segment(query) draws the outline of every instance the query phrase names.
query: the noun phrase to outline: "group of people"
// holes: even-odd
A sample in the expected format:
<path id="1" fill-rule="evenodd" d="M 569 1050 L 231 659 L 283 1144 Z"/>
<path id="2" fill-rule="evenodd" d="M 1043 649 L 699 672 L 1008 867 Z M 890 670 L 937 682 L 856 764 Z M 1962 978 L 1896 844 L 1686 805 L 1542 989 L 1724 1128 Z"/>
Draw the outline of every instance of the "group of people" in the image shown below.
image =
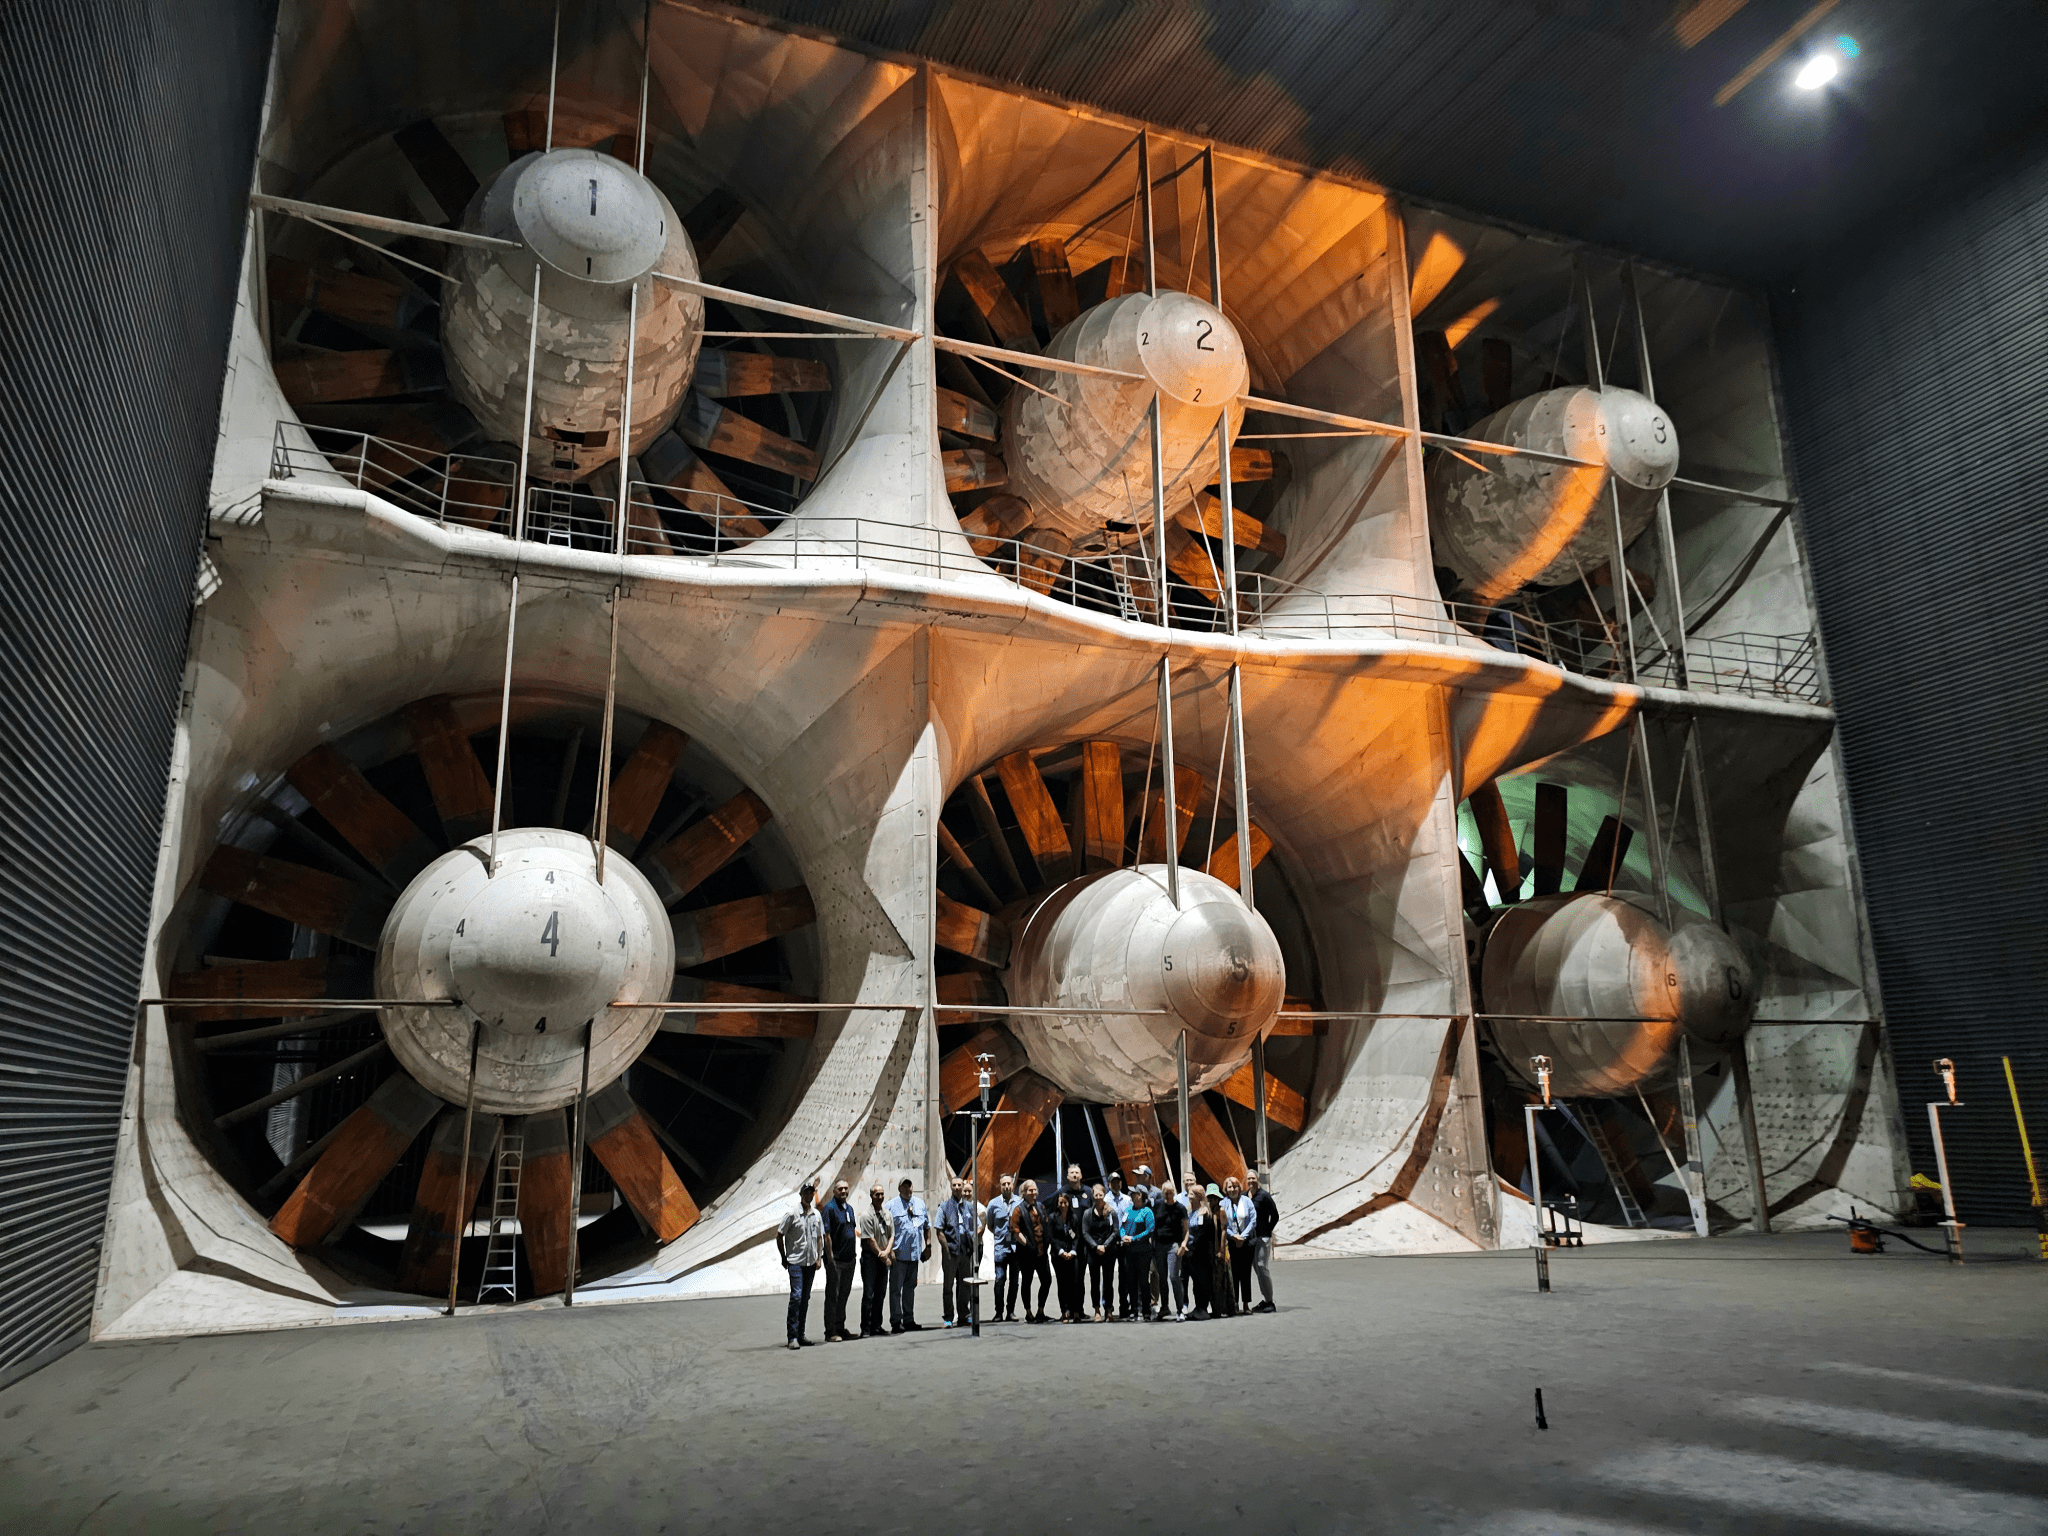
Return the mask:
<path id="1" fill-rule="evenodd" d="M 972 1321 L 984 1238 L 992 1258 L 991 1321 L 1051 1322 L 1046 1305 L 1057 1289 L 1058 1323 L 1201 1320 L 1275 1311 L 1269 1257 L 1279 1209 L 1255 1173 L 1182 1191 L 1141 1164 L 1127 1189 L 1119 1172 L 1091 1186 L 1071 1164 L 1060 1187 L 1043 1196 L 1036 1180 L 1003 1175 L 993 1198 L 981 1204 L 966 1179 L 954 1179 L 948 1199 L 932 1214 L 906 1177 L 890 1200 L 878 1183 L 868 1191 L 868 1210 L 856 1211 L 844 1180 L 819 1204 L 815 1181 L 801 1186 L 797 1209 L 784 1215 L 776 1240 L 790 1283 L 787 1348 L 807 1346 L 808 1311 L 817 1272 L 825 1271 L 824 1343 L 922 1330 L 914 1307 L 919 1268 L 935 1247 L 941 1262 L 943 1327 Z M 856 1271 L 863 1282 L 858 1334 L 848 1333 L 847 1308 Z"/>

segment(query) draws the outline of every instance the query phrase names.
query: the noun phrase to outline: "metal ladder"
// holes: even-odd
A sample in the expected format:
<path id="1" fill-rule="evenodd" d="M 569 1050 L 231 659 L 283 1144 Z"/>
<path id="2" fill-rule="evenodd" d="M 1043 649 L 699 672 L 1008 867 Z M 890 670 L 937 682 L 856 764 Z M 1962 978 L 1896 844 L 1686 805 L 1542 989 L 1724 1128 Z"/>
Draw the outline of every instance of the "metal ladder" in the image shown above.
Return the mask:
<path id="1" fill-rule="evenodd" d="M 476 1299 L 480 1304 L 491 1292 L 502 1290 L 507 1301 L 517 1301 L 516 1280 L 517 1234 L 515 1228 L 521 1171 L 523 1164 L 523 1132 L 508 1129 L 501 1133 L 496 1160 L 496 1179 L 484 1267 Z"/>
<path id="2" fill-rule="evenodd" d="M 1646 1220 L 1625 1179 L 1619 1170 L 1613 1149 L 1597 1117 L 1591 1112 L 1574 1112 L 1572 1118 L 1599 1158 L 1605 1175 L 1618 1200 L 1625 1224 L 1631 1228 L 1646 1227 Z"/>

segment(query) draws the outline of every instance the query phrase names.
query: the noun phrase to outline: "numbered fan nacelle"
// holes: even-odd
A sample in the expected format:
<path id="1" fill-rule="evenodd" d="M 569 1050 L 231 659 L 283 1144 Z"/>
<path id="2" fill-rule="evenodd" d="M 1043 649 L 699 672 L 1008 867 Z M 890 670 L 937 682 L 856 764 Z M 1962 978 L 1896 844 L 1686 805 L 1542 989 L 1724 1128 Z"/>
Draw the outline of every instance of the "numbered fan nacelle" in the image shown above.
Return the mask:
<path id="1" fill-rule="evenodd" d="M 608 856 L 600 886 L 590 839 L 561 830 L 528 828 L 498 835 L 499 871 L 488 873 L 489 837 L 480 837 L 439 857 L 410 882 L 384 924 L 376 961 L 376 995 L 391 999 L 453 999 L 460 1007 L 384 1007 L 381 1022 L 395 1058 L 424 1086 L 456 1105 L 467 1101 L 472 1036 L 476 1043 L 476 1105 L 491 1114 L 529 1114 L 574 1101 L 582 1084 L 585 1025 L 590 1024 L 589 1089 L 594 1092 L 622 1075 L 662 1022 L 658 1005 L 668 999 L 676 965 L 670 921 L 647 878 L 624 856 Z"/>
<path id="2" fill-rule="evenodd" d="M 534 360 L 532 474 L 569 483 L 620 457 L 619 437 L 629 327 L 633 330 L 634 388 L 631 454 L 643 451 L 673 420 L 695 367 L 704 325 L 703 299 L 649 278 L 654 271 L 693 280 L 700 275 L 694 250 L 671 203 L 653 183 L 619 160 L 593 149 L 562 149 L 518 158 L 472 201 L 463 221 L 465 230 L 523 243 L 518 253 L 456 246 L 450 266 L 451 293 L 443 305 L 443 345 L 451 391 L 476 417 L 486 437 L 517 444 L 524 423 L 527 351 L 536 267 L 540 278 L 541 313 Z M 630 320 L 638 286 L 638 320 Z"/>
<path id="3" fill-rule="evenodd" d="M 1191 1089 L 1215 1087 L 1248 1058 L 1253 1041 L 1273 1027 L 1285 994 L 1285 966 L 1278 943 L 1263 916 L 1245 906 L 1231 887 L 1199 871 L 1181 868 L 1179 909 L 1167 899 L 1164 865 L 1142 865 L 1073 879 L 1045 896 L 1021 923 L 1005 985 L 1014 1006 L 1129 1011 L 1013 1016 L 1009 1023 L 1036 1071 L 1075 1097 L 1101 1102 L 1151 1102 L 1177 1091 L 1176 1039 L 1186 1031 Z"/>
<path id="4" fill-rule="evenodd" d="M 1219 480 L 1215 431 L 1222 409 L 1230 408 L 1233 436 L 1243 417 L 1239 398 L 1250 381 L 1244 347 L 1235 329 L 1219 309 L 1179 291 L 1120 295 L 1090 309 L 1052 338 L 1047 355 L 1139 377 L 1133 380 L 1064 372 L 1033 377 L 1047 392 L 1018 387 L 1006 398 L 1002 431 L 1010 489 L 1030 502 L 1037 526 L 1054 528 L 1076 543 L 1111 522 L 1151 526 L 1153 491 L 1149 406 L 1159 400 L 1167 512 L 1192 504 L 1199 489 Z"/>
<path id="5" fill-rule="evenodd" d="M 1529 396 L 1471 426 L 1470 437 L 1589 461 L 1602 467 L 1575 467 L 1528 459 L 1472 456 L 1472 464 L 1444 452 L 1433 456 L 1427 487 L 1434 562 L 1454 571 L 1470 600 L 1492 604 L 1527 585 L 1550 586 L 1587 576 L 1612 558 L 1614 525 L 1609 488 L 1618 491 L 1623 545 L 1639 535 L 1654 514 L 1658 496 L 1676 473 L 1679 451 L 1675 429 L 1664 410 L 1634 390 L 1568 387 Z"/>

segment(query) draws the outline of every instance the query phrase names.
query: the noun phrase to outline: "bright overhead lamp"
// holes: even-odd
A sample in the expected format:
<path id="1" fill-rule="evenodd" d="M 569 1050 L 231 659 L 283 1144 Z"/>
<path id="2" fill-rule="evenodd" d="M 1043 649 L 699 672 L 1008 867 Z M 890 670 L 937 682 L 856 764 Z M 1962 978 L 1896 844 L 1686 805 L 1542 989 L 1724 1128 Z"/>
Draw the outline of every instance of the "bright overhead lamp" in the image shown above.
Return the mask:
<path id="1" fill-rule="evenodd" d="M 1818 51 L 1804 63 L 1794 77 L 1794 85 L 1805 90 L 1817 90 L 1836 78 L 1839 72 L 1838 56 L 1831 50 Z"/>

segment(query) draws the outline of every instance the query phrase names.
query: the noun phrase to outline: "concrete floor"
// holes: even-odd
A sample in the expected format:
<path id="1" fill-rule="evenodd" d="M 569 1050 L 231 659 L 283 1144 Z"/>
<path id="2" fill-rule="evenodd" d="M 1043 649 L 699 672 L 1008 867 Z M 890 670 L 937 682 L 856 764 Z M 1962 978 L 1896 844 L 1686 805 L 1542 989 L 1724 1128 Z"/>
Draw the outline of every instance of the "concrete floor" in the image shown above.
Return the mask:
<path id="1" fill-rule="evenodd" d="M 1535 1295 L 1529 1254 L 1307 1262 L 1277 1265 L 1278 1316 L 1181 1326 L 1001 1326 L 787 1352 L 781 1345 L 782 1303 L 762 1298 L 546 1310 L 81 1349 L 0 1395 L 0 1531 L 323 1532 L 1128 1531 L 1593 1533 L 2048 1532 L 2048 1264 L 1989 1262 L 1958 1269 L 1910 1252 L 1854 1259 L 1841 1234 L 1619 1245 L 1556 1257 L 1553 1295 Z M 2020 1234 L 1975 1234 L 1978 1252 L 2021 1253 Z M 1534 1425 L 1535 1387 L 1542 1386 L 1549 1428 Z M 919 1311 L 936 1323 L 937 1290 L 925 1290 Z"/>

